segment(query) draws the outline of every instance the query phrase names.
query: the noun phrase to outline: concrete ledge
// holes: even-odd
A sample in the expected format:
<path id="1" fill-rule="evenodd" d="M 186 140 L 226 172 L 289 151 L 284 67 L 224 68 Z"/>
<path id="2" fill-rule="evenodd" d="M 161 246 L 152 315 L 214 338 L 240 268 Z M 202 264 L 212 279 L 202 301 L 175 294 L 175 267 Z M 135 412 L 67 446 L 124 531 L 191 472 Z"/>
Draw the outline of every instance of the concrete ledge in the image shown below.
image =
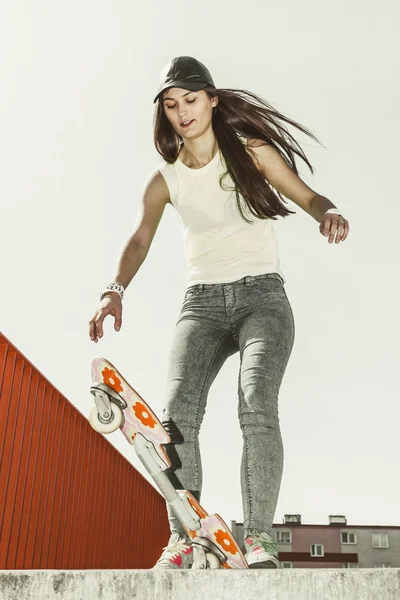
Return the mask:
<path id="1" fill-rule="evenodd" d="M 146 570 L 81 570 L 67 571 L 45 570 L 0 571 L 0 600 L 154 600 L 231 600 L 253 598 L 271 600 L 400 600 L 400 569 L 394 568 L 378 569 L 328 569 L 224 570 L 193 571 L 189 570 L 160 571 Z"/>

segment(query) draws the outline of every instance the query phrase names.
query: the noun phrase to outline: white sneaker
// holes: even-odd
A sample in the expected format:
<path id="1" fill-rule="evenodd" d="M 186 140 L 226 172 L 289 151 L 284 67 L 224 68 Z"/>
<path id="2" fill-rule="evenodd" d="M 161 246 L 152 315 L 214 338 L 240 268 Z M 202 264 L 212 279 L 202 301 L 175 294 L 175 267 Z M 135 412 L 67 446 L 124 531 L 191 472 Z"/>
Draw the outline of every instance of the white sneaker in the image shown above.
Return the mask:
<path id="1" fill-rule="evenodd" d="M 248 535 L 244 544 L 246 551 L 245 558 L 250 568 L 283 568 L 278 557 L 278 553 L 275 542 L 269 534 L 263 532 L 263 533 L 256 535 Z"/>
<path id="2" fill-rule="evenodd" d="M 163 553 L 154 566 L 153 569 L 160 568 L 172 569 L 177 568 L 181 568 L 191 569 L 193 562 L 193 548 L 190 543 L 180 537 L 179 533 L 176 533 L 171 536 L 167 547 L 163 548 Z"/>

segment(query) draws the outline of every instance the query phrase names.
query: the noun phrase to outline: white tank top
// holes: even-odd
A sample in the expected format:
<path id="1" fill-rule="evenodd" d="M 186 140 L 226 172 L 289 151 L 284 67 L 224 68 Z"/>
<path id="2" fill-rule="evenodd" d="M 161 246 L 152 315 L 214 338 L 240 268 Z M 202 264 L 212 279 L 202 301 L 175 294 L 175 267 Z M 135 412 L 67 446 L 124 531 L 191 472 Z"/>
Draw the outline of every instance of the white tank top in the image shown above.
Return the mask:
<path id="1" fill-rule="evenodd" d="M 217 153 L 207 165 L 198 169 L 188 168 L 178 157 L 173 164 L 163 162 L 158 167 L 168 186 L 171 203 L 180 216 L 181 226 L 187 270 L 187 286 L 201 284 L 229 283 L 240 279 L 247 275 L 257 275 L 276 271 L 286 283 L 285 277 L 280 269 L 277 242 L 272 220 L 256 218 L 249 210 L 241 194 L 239 196 L 243 212 L 252 223 L 244 221 L 239 211 L 234 191 L 226 191 L 220 187 L 219 178 L 226 170 L 224 166 L 222 154 L 219 149 Z M 229 173 L 223 180 L 223 187 L 232 189 L 234 185 Z"/>

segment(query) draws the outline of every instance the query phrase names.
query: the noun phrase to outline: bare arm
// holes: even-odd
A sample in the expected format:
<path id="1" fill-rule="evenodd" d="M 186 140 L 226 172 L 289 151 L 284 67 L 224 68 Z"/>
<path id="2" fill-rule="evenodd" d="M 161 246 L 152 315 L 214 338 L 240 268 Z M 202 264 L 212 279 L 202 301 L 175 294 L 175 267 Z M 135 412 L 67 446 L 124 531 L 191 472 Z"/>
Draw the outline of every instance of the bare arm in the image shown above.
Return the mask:
<path id="1" fill-rule="evenodd" d="M 267 180 L 280 192 L 299 206 L 320 224 L 320 233 L 326 236 L 330 235 L 328 240 L 331 244 L 336 234 L 336 243 L 346 240 L 349 230 L 349 225 L 348 221 L 342 218 L 343 225 L 342 227 L 337 216 L 327 215 L 326 211 L 332 208 L 336 208 L 334 204 L 327 198 L 317 193 L 298 177 L 292 168 L 288 166 L 277 150 L 271 146 L 263 143 L 256 139 L 248 140 L 248 145 L 252 150 L 255 156 L 255 163 L 257 167 Z"/>
<path id="2" fill-rule="evenodd" d="M 149 177 L 145 183 L 132 235 L 128 239 L 123 246 L 118 257 L 112 280 L 121 283 L 126 288 L 138 271 L 146 257 L 167 203 L 170 199 L 167 184 L 157 168 Z M 103 336 L 103 322 L 106 316 L 110 314 L 115 318 L 114 327 L 118 332 L 122 323 L 122 303 L 118 293 L 109 291 L 101 302 L 100 306 L 89 323 L 89 335 L 92 341 L 96 342 Z"/>
<path id="3" fill-rule="evenodd" d="M 294 171 L 285 161 L 274 147 L 265 144 L 258 139 L 248 140 L 248 147 L 252 150 L 256 157 L 256 165 L 265 178 L 281 193 L 295 203 L 316 220 L 321 222 L 326 211 L 330 208 L 335 208 L 334 204 L 327 198 L 320 195 L 306 184 Z"/>
<path id="4" fill-rule="evenodd" d="M 123 285 L 125 289 L 129 284 L 138 271 L 146 257 L 163 214 L 166 205 L 169 201 L 169 193 L 167 185 L 161 173 L 156 169 L 145 182 L 132 234 L 124 244 L 119 254 L 113 275 L 112 281 L 117 281 Z"/>

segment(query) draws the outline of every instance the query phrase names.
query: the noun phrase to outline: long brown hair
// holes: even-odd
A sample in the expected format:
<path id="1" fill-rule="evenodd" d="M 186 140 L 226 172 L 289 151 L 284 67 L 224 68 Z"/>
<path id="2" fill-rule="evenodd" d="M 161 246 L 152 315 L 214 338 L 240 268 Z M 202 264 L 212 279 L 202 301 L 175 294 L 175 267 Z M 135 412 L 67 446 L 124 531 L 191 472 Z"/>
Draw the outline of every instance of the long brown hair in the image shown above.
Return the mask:
<path id="1" fill-rule="evenodd" d="M 290 124 L 320 143 L 314 134 L 298 123 L 280 113 L 264 99 L 247 90 L 225 89 L 206 87 L 204 89 L 210 98 L 218 96 L 218 103 L 213 109 L 212 126 L 226 169 L 220 179 L 221 188 L 225 177 L 229 174 L 234 184 L 230 191 L 235 191 L 238 208 L 244 220 L 251 223 L 243 214 L 239 194 L 241 194 L 250 212 L 255 216 L 261 219 L 269 218 L 275 220 L 280 216 L 285 217 L 295 213 L 284 206 L 285 199 L 278 190 L 274 190 L 258 169 L 249 153 L 253 151 L 249 147 L 245 147 L 239 136 L 250 139 L 254 138 L 274 147 L 298 176 L 294 154 L 298 155 L 308 166 L 312 174 L 315 171 L 301 148 L 282 122 Z M 154 119 L 154 141 L 156 149 L 168 164 L 176 161 L 182 139 L 176 132 L 165 114 L 161 96 L 156 109 Z"/>

